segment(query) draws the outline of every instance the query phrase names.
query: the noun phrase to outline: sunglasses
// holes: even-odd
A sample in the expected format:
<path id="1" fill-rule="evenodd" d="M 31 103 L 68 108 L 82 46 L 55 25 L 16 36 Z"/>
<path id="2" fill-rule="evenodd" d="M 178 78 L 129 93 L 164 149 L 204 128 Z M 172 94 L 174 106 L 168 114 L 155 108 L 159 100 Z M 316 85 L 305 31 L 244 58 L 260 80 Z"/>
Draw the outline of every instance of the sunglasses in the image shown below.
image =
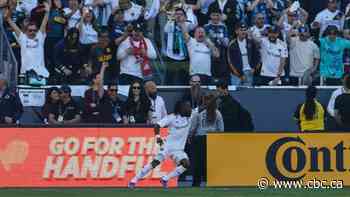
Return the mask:
<path id="1" fill-rule="evenodd" d="M 136 89 L 140 90 L 142 88 L 139 86 L 133 86 L 132 88 L 136 90 Z"/>

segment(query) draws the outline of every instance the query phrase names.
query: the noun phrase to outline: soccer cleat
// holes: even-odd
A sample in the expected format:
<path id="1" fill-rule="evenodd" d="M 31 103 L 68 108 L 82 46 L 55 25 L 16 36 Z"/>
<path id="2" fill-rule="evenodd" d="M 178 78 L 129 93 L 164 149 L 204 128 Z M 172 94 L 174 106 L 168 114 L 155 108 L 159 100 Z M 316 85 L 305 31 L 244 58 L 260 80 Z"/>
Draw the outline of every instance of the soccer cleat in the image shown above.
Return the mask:
<path id="1" fill-rule="evenodd" d="M 161 177 L 160 182 L 161 184 L 164 189 L 167 189 L 168 187 L 168 181 L 167 181 L 162 178 Z"/>
<path id="2" fill-rule="evenodd" d="M 128 184 L 128 188 L 130 189 L 134 189 L 136 187 L 136 183 L 130 182 Z"/>

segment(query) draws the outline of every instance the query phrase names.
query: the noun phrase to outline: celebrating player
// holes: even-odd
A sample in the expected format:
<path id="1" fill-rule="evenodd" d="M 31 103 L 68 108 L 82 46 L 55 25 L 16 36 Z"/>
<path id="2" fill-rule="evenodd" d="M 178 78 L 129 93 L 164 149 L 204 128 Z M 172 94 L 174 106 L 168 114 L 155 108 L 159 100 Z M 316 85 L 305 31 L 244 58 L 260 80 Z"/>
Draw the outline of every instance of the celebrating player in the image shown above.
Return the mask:
<path id="1" fill-rule="evenodd" d="M 145 166 L 143 168 L 129 183 L 129 188 L 134 188 L 139 180 L 141 179 L 168 157 L 172 159 L 176 162 L 177 166 L 174 170 L 167 175 L 162 177 L 160 181 L 163 187 L 166 188 L 168 187 L 168 181 L 172 178 L 179 176 L 189 168 L 189 162 L 187 154 L 184 151 L 185 144 L 189 133 L 191 122 L 190 118 L 192 110 L 191 109 L 190 103 L 183 101 L 178 101 L 175 106 L 175 110 L 174 114 L 171 114 L 159 121 L 155 127 L 156 142 L 161 146 L 160 152 L 158 153 L 153 161 Z M 169 134 L 164 143 L 159 134 L 161 127 L 169 127 Z"/>

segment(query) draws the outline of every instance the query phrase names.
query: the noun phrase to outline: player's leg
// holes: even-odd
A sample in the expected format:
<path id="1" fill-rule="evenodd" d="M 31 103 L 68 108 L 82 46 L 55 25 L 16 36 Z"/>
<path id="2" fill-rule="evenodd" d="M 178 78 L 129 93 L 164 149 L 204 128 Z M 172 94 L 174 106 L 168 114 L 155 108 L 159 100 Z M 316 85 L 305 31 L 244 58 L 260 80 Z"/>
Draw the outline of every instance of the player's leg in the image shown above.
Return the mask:
<path id="1" fill-rule="evenodd" d="M 131 181 L 129 183 L 129 187 L 131 188 L 135 187 L 135 186 L 139 180 L 143 178 L 151 171 L 159 165 L 166 157 L 166 151 L 162 151 L 158 153 L 155 158 L 152 162 L 144 166 L 142 170 L 137 173 L 135 177 L 133 177 Z"/>
<path id="2" fill-rule="evenodd" d="M 173 155 L 172 155 L 175 160 L 177 164 L 177 167 L 171 172 L 165 176 L 164 175 L 161 179 L 161 182 L 164 188 L 167 188 L 167 182 L 171 179 L 177 177 L 183 173 L 188 169 L 189 169 L 190 165 L 190 163 L 187 154 L 182 151 L 180 152 L 178 152 Z"/>

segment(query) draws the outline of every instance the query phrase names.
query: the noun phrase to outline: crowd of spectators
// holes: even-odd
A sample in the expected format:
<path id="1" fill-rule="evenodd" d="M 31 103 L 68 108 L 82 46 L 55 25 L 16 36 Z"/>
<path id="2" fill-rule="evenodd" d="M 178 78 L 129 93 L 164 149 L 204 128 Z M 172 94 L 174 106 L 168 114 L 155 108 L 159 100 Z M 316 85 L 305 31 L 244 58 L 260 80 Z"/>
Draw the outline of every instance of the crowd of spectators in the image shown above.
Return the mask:
<path id="1" fill-rule="evenodd" d="M 340 85 L 342 75 L 350 70 L 350 6 L 348 0 L 299 0 L 155 0 L 24 0 L 1 0 L 1 10 L 5 29 L 19 66 L 20 77 L 25 78 L 24 83 L 35 84 L 31 78 L 37 79 L 37 84 L 90 84 L 94 75 L 100 72 L 104 62 L 110 65 L 105 72 L 104 84 L 116 84 L 129 85 L 131 81 L 140 81 L 152 79 L 157 71 L 156 67 L 162 66 L 164 71 L 164 85 L 186 85 L 192 75 L 199 75 L 203 84 L 213 84 L 219 80 L 224 80 L 233 85 L 296 85 L 305 84 Z M 161 65 L 155 63 L 155 59 L 161 59 Z"/>

